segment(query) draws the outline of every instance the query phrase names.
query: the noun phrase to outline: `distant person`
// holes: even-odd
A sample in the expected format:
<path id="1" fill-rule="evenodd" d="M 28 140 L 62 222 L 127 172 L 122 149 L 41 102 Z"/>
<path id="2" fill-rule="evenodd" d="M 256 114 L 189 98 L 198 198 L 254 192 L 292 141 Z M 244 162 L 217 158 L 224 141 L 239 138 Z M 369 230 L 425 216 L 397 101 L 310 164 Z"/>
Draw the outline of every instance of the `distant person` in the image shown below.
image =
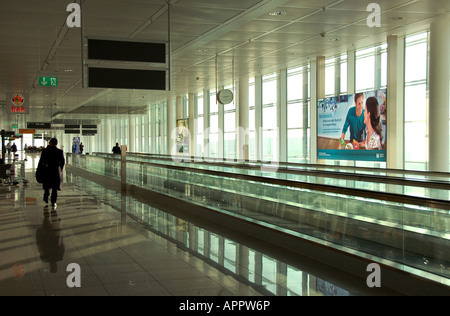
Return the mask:
<path id="1" fill-rule="evenodd" d="M 8 144 L 6 146 L 7 152 L 9 156 L 11 152 L 11 144 L 9 141 Z"/>
<path id="2" fill-rule="evenodd" d="M 369 97 L 366 101 L 366 109 L 364 113 L 365 120 L 364 121 L 367 127 L 366 129 L 367 137 L 366 141 L 361 143 L 362 147 L 368 150 L 382 150 L 383 130 L 381 119 L 381 113 L 378 101 L 376 97 Z"/>
<path id="3" fill-rule="evenodd" d="M 14 155 L 17 151 L 17 147 L 15 143 L 13 143 L 11 147 L 11 151 Z"/>
<path id="4" fill-rule="evenodd" d="M 115 147 L 113 147 L 112 152 L 115 154 L 121 154 L 121 149 L 118 142 L 117 142 Z"/>
<path id="5" fill-rule="evenodd" d="M 364 93 L 356 93 L 355 96 L 355 107 L 350 108 L 347 114 L 347 116 L 342 130 L 341 139 L 344 140 L 347 131 L 350 126 L 350 142 L 353 142 L 353 140 L 360 142 L 364 140 L 364 134 L 366 126 L 364 122 Z"/>
<path id="6" fill-rule="evenodd" d="M 46 169 L 43 183 L 44 195 L 43 199 L 45 203 L 49 203 L 50 189 L 52 190 L 51 199 L 52 207 L 56 208 L 58 193 L 61 189 L 62 177 L 62 172 L 65 164 L 65 160 L 63 151 L 57 148 L 58 142 L 56 138 L 52 138 L 49 143 L 48 147 L 43 150 L 40 158 L 39 165 L 42 166 L 46 166 Z"/>
<path id="7" fill-rule="evenodd" d="M 80 143 L 80 154 L 83 154 L 84 148 L 84 147 L 83 143 Z"/>

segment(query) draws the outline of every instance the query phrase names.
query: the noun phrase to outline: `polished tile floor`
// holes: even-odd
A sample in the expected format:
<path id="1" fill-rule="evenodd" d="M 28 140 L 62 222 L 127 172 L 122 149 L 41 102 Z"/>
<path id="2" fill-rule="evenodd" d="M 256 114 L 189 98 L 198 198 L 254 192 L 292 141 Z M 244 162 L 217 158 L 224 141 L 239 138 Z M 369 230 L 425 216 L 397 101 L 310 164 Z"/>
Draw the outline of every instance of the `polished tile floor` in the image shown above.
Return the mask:
<path id="1" fill-rule="evenodd" d="M 0 296 L 75 296 L 79 295 L 118 296 L 142 295 L 149 296 L 263 296 L 278 295 L 282 296 L 363 295 L 383 295 L 391 292 L 375 292 L 349 278 L 347 288 L 346 281 L 336 285 L 327 279 L 299 269 L 295 258 L 284 261 L 264 252 L 264 245 L 254 249 L 214 231 L 214 227 L 206 228 L 197 226 L 143 203 L 104 188 L 86 179 L 67 174 L 55 210 L 42 201 L 43 189 L 34 180 L 33 173 L 38 157 L 29 156 L 25 165 L 28 184 L 20 183 L 16 186 L 0 185 Z"/>

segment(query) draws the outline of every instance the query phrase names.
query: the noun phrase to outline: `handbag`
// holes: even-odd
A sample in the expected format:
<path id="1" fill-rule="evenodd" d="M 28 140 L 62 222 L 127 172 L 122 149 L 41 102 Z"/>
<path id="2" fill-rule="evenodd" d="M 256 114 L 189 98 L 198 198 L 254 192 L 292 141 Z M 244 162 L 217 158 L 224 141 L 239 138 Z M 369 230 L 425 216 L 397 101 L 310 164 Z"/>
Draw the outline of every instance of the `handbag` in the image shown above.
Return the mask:
<path id="1" fill-rule="evenodd" d="M 41 184 L 45 182 L 47 170 L 47 164 L 43 164 L 39 163 L 35 173 L 36 181 Z"/>

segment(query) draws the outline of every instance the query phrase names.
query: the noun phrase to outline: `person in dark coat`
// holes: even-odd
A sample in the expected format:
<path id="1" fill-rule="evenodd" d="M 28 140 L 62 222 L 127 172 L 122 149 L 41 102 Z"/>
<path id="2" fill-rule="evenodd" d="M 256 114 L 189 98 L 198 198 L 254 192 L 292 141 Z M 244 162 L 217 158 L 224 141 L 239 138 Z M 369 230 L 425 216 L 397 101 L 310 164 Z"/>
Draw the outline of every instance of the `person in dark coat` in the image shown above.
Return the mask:
<path id="1" fill-rule="evenodd" d="M 57 148 L 58 142 L 56 138 L 52 138 L 49 143 L 48 147 L 43 150 L 40 158 L 39 165 L 43 164 L 47 165 L 45 174 L 45 178 L 43 183 L 44 195 L 44 202 L 48 204 L 48 199 L 50 195 L 50 189 L 52 189 L 51 199 L 52 207 L 56 208 L 56 204 L 58 193 L 61 189 L 62 177 L 62 172 L 65 164 L 65 160 L 63 151 Z"/>
<path id="2" fill-rule="evenodd" d="M 115 154 L 121 154 L 121 149 L 118 142 L 117 144 L 116 142 L 116 146 L 114 148 L 113 146 L 112 152 Z"/>

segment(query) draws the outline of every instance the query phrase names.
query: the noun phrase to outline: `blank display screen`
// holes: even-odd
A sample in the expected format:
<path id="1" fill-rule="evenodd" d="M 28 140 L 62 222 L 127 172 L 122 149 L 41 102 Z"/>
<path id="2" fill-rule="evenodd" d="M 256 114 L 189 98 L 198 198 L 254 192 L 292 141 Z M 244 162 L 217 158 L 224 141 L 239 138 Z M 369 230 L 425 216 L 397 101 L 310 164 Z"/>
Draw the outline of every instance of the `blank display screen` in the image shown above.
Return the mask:
<path id="1" fill-rule="evenodd" d="M 159 63 L 166 63 L 166 44 L 156 43 L 131 42 L 123 41 L 101 40 L 95 39 L 88 39 L 88 58 L 91 59 L 105 60 L 126 61 L 138 62 Z"/>
<path id="2" fill-rule="evenodd" d="M 166 90 L 166 71 L 150 70 L 117 69 L 103 68 L 89 68 L 89 87 L 101 88 L 134 89 L 159 90 Z"/>

